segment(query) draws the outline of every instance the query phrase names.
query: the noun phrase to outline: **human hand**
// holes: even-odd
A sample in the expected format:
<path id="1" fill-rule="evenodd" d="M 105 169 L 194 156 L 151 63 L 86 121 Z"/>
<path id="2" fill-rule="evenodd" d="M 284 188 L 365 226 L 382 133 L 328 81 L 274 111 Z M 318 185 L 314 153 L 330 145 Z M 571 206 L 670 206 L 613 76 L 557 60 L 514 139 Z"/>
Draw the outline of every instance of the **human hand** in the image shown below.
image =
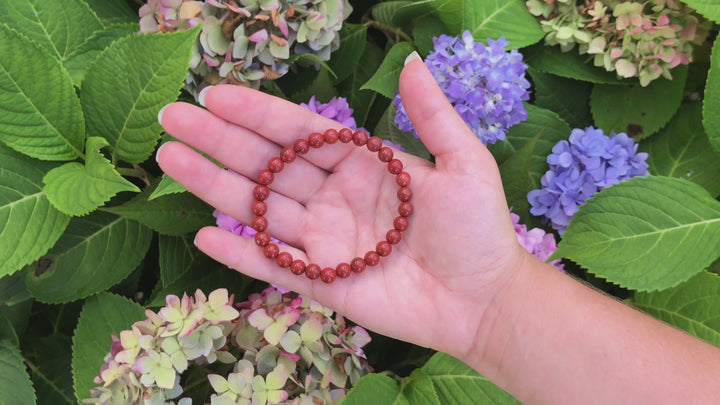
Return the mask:
<path id="1" fill-rule="evenodd" d="M 409 226 L 389 257 L 382 258 L 379 265 L 331 284 L 296 276 L 265 257 L 254 241 L 211 226 L 200 230 L 195 239 L 199 248 L 213 258 L 248 275 L 280 285 L 309 296 L 376 332 L 462 357 L 466 350 L 478 350 L 478 333 L 489 306 L 499 299 L 528 255 L 517 243 L 495 160 L 455 112 L 421 61 L 410 61 L 401 74 L 400 89 L 405 107 L 427 149 L 435 156 L 436 164 L 402 152 L 395 153 L 412 179 L 414 213 Z M 165 109 L 160 121 L 169 134 L 212 157 L 241 176 L 225 171 L 180 142 L 169 142 L 158 153 L 158 162 L 164 171 L 206 202 L 246 224 L 254 218 L 250 210 L 255 176 L 282 147 L 292 145 L 295 140 L 330 128 L 341 129 L 339 124 L 286 101 L 247 88 L 225 85 L 207 90 L 204 101 L 209 111 L 184 103 L 174 103 Z M 345 262 L 374 248 L 392 225 L 397 205 L 395 180 L 372 152 L 351 145 L 338 143 L 311 150 L 283 169 L 272 184 L 268 205 L 269 234 L 288 244 L 280 250 L 323 267 Z"/>

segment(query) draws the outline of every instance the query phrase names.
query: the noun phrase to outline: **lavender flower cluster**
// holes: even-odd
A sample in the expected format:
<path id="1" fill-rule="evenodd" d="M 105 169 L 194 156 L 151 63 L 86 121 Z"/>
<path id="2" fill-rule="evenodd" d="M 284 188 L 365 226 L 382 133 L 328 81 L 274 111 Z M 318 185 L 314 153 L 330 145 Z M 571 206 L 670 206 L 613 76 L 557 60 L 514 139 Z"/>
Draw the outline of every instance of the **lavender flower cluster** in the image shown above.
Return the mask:
<path id="1" fill-rule="evenodd" d="M 522 247 L 534 256 L 544 262 L 553 254 L 557 247 L 554 235 L 550 233 L 546 233 L 542 228 L 533 228 L 528 230 L 526 225 L 519 223 L 519 216 L 511 212 L 510 214 L 515 230 L 518 241 Z M 549 263 L 560 271 L 564 271 L 564 267 L 559 258 Z"/>
<path id="2" fill-rule="evenodd" d="M 601 130 L 591 126 L 584 129 L 573 129 L 568 141 L 560 141 L 553 148 L 547 159 L 550 168 L 541 179 L 542 189 L 533 190 L 528 193 L 528 200 L 532 206 L 530 211 L 533 215 L 546 217 L 551 223 L 552 227 L 562 233 L 566 230 L 568 223 L 582 204 L 596 192 L 611 185 L 636 176 L 644 176 L 648 174 L 647 153 L 637 153 L 638 145 L 624 133 L 611 133 L 609 137 Z"/>
<path id="3" fill-rule="evenodd" d="M 528 100 L 530 84 L 525 77 L 526 65 L 522 63 L 522 55 L 515 49 L 505 53 L 505 47 L 509 44 L 503 36 L 496 40 L 488 39 L 488 45 L 476 42 L 469 31 L 465 31 L 462 36 L 454 37 L 442 35 L 433 39 L 434 49 L 424 61 L 451 104 L 480 140 L 485 144 L 492 144 L 499 140 L 504 140 L 509 127 L 527 119 L 527 114 L 522 100 Z M 393 102 L 397 109 L 395 122 L 401 130 L 417 133 L 409 119 L 398 92 Z"/>

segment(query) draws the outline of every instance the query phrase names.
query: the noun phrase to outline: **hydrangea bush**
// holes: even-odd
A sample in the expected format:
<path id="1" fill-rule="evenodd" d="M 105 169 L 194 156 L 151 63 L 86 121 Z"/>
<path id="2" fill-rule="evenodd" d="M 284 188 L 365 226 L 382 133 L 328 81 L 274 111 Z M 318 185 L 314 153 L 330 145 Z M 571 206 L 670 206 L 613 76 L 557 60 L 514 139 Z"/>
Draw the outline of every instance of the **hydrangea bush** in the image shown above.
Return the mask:
<path id="1" fill-rule="evenodd" d="M 720 54 L 717 36 L 720 10 L 705 0 L 527 0 L 523 1 L 457 0 L 415 2 L 340 0 L 0 0 L 0 247 L 0 396 L 20 405 L 43 403 L 210 403 L 217 404 L 416 403 L 419 397 L 443 404 L 474 404 L 481 395 L 514 404 L 508 395 L 456 359 L 375 334 L 349 324 L 313 302 L 238 273 L 202 254 L 192 243 L 196 230 L 210 224 L 249 237 L 252 229 L 210 207 L 160 171 L 153 157 L 160 143 L 169 139 L 155 118 L 164 105 L 177 100 L 193 103 L 201 88 L 220 82 L 250 86 L 296 103 L 350 128 L 362 128 L 401 150 L 433 162 L 434 158 L 415 136 L 398 94 L 398 77 L 408 53 L 418 51 L 450 101 L 497 161 L 519 244 L 536 257 L 663 320 L 717 344 L 720 330 L 708 315 L 720 308 L 718 265 L 720 225 Z"/>

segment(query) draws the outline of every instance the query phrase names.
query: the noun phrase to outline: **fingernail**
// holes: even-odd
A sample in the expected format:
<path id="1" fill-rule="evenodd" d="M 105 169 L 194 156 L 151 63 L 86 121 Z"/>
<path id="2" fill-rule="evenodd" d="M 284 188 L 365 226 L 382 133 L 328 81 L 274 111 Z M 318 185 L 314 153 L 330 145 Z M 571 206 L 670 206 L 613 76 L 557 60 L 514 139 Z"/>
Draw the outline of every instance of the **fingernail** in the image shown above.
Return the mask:
<path id="1" fill-rule="evenodd" d="M 211 86 L 207 86 L 200 91 L 197 98 L 198 103 L 202 106 L 205 107 L 205 99 L 207 92 L 213 87 Z"/>
<path id="2" fill-rule="evenodd" d="M 158 113 L 157 118 L 159 123 L 162 125 L 162 117 L 165 111 L 170 104 L 168 104 L 163 107 L 162 107 Z"/>
<path id="3" fill-rule="evenodd" d="M 167 142 L 162 144 L 158 147 L 158 148 L 155 154 L 156 163 L 157 161 L 158 163 L 158 157 L 162 148 L 167 144 Z"/>
<path id="4" fill-rule="evenodd" d="M 193 242 L 193 243 L 197 248 L 197 240 L 196 242 L 197 238 L 197 233 L 194 237 Z"/>
<path id="5" fill-rule="evenodd" d="M 413 61 L 413 60 L 420 59 L 422 59 L 421 58 L 417 51 L 413 51 L 413 52 L 409 54 L 406 58 L 404 62 L 404 65 L 406 65 Z"/>

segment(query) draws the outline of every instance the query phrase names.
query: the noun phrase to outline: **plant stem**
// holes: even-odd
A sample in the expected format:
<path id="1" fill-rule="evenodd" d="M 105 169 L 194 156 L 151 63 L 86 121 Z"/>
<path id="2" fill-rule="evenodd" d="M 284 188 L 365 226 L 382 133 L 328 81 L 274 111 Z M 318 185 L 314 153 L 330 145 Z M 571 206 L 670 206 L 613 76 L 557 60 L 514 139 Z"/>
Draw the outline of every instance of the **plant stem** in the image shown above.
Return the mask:
<path id="1" fill-rule="evenodd" d="M 379 22 L 374 20 L 371 20 L 364 23 L 364 26 L 374 28 L 388 35 L 395 35 L 395 42 L 400 42 L 400 39 L 405 40 L 403 41 L 413 42 L 412 37 L 406 33 L 400 28 L 395 28 L 385 24 Z"/>
<path id="2" fill-rule="evenodd" d="M 150 181 L 146 171 L 140 166 L 134 163 L 132 168 L 128 168 L 116 166 L 116 170 L 123 176 L 133 177 L 141 179 L 146 185 L 150 186 Z"/>

